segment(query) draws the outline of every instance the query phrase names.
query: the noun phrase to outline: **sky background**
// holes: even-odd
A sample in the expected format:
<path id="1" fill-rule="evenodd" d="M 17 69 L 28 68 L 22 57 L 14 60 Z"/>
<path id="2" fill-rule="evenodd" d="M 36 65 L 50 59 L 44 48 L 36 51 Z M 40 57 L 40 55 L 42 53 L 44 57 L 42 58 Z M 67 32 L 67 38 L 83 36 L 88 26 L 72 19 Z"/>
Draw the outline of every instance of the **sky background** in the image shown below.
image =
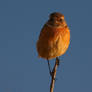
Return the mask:
<path id="1" fill-rule="evenodd" d="M 70 29 L 71 35 L 71 42 L 68 50 L 64 55 L 60 57 L 60 60 L 64 62 L 59 64 L 60 65 L 57 71 L 57 77 L 56 75 L 57 80 L 55 84 L 55 88 L 54 92 L 92 92 L 92 1 L 90 0 L 0 0 L 0 92 L 49 92 L 50 78 L 50 77 L 46 60 L 38 58 L 38 55 L 36 49 L 36 43 L 41 29 L 44 24 L 48 19 L 49 14 L 53 12 L 59 12 L 64 14 L 65 18 Z M 49 62 L 53 65 L 55 60 L 51 60 L 51 62 Z"/>

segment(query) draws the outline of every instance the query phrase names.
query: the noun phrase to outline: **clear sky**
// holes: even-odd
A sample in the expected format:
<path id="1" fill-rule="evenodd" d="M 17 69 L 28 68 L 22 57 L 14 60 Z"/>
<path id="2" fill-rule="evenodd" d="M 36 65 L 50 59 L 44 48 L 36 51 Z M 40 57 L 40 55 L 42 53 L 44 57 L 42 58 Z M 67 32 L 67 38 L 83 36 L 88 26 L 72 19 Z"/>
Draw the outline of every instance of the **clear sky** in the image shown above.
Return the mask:
<path id="1" fill-rule="evenodd" d="M 49 75 L 48 68 L 46 60 L 42 59 L 39 59 L 37 54 L 36 47 L 36 42 L 38 38 L 41 29 L 43 25 L 48 19 L 49 14 L 53 12 L 59 12 L 64 14 L 65 18 L 70 29 L 71 35 L 71 42 L 68 51 L 62 56 L 59 58 L 64 62 L 60 64 L 60 65 L 57 72 L 57 79 L 58 79 L 55 84 L 55 88 L 54 92 L 92 92 L 92 1 L 90 0 L 0 0 L 0 92 L 49 92 L 50 77 Z M 54 60 L 51 60 L 51 64 L 53 64 Z"/>

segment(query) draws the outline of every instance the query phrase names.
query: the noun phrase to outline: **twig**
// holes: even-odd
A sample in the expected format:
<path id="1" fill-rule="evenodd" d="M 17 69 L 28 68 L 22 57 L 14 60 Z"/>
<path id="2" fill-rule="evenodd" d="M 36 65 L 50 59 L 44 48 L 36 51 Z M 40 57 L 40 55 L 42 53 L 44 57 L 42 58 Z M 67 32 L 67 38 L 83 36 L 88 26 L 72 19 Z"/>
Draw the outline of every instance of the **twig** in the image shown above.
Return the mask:
<path id="1" fill-rule="evenodd" d="M 56 61 L 53 69 L 51 79 L 52 77 L 50 87 L 50 92 L 53 92 L 54 88 L 55 81 L 56 75 L 56 71 L 59 64 L 59 60 L 60 59 L 56 58 Z"/>
<path id="2" fill-rule="evenodd" d="M 48 65 L 50 76 L 52 76 L 52 73 L 50 65 L 49 60 L 47 60 L 48 64 Z"/>

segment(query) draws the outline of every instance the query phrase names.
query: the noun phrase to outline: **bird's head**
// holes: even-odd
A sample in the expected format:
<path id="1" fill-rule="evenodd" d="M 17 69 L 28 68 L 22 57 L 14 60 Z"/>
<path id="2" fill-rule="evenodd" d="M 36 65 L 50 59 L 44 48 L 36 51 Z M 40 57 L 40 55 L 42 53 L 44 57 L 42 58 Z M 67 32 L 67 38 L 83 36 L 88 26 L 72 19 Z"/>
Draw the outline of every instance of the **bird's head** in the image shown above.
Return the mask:
<path id="1" fill-rule="evenodd" d="M 52 13 L 51 13 L 49 17 L 49 19 L 47 23 L 49 26 L 58 27 L 63 27 L 67 25 L 64 19 L 64 15 L 60 13 L 56 12 Z"/>

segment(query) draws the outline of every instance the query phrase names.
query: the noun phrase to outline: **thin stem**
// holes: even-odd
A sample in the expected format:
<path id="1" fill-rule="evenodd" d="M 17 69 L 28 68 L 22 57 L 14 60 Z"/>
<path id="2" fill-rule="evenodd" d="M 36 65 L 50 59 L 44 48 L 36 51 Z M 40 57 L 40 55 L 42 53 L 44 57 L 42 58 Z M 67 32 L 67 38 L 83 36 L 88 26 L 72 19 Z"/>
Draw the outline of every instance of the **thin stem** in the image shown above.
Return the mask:
<path id="1" fill-rule="evenodd" d="M 52 77 L 51 67 L 50 66 L 49 60 L 47 60 L 48 64 L 49 72 Z"/>
<path id="2" fill-rule="evenodd" d="M 59 60 L 57 56 L 56 60 L 52 73 L 52 78 L 50 86 L 50 92 L 53 92 L 54 91 L 54 87 L 56 75 L 56 71 L 59 64 Z"/>

